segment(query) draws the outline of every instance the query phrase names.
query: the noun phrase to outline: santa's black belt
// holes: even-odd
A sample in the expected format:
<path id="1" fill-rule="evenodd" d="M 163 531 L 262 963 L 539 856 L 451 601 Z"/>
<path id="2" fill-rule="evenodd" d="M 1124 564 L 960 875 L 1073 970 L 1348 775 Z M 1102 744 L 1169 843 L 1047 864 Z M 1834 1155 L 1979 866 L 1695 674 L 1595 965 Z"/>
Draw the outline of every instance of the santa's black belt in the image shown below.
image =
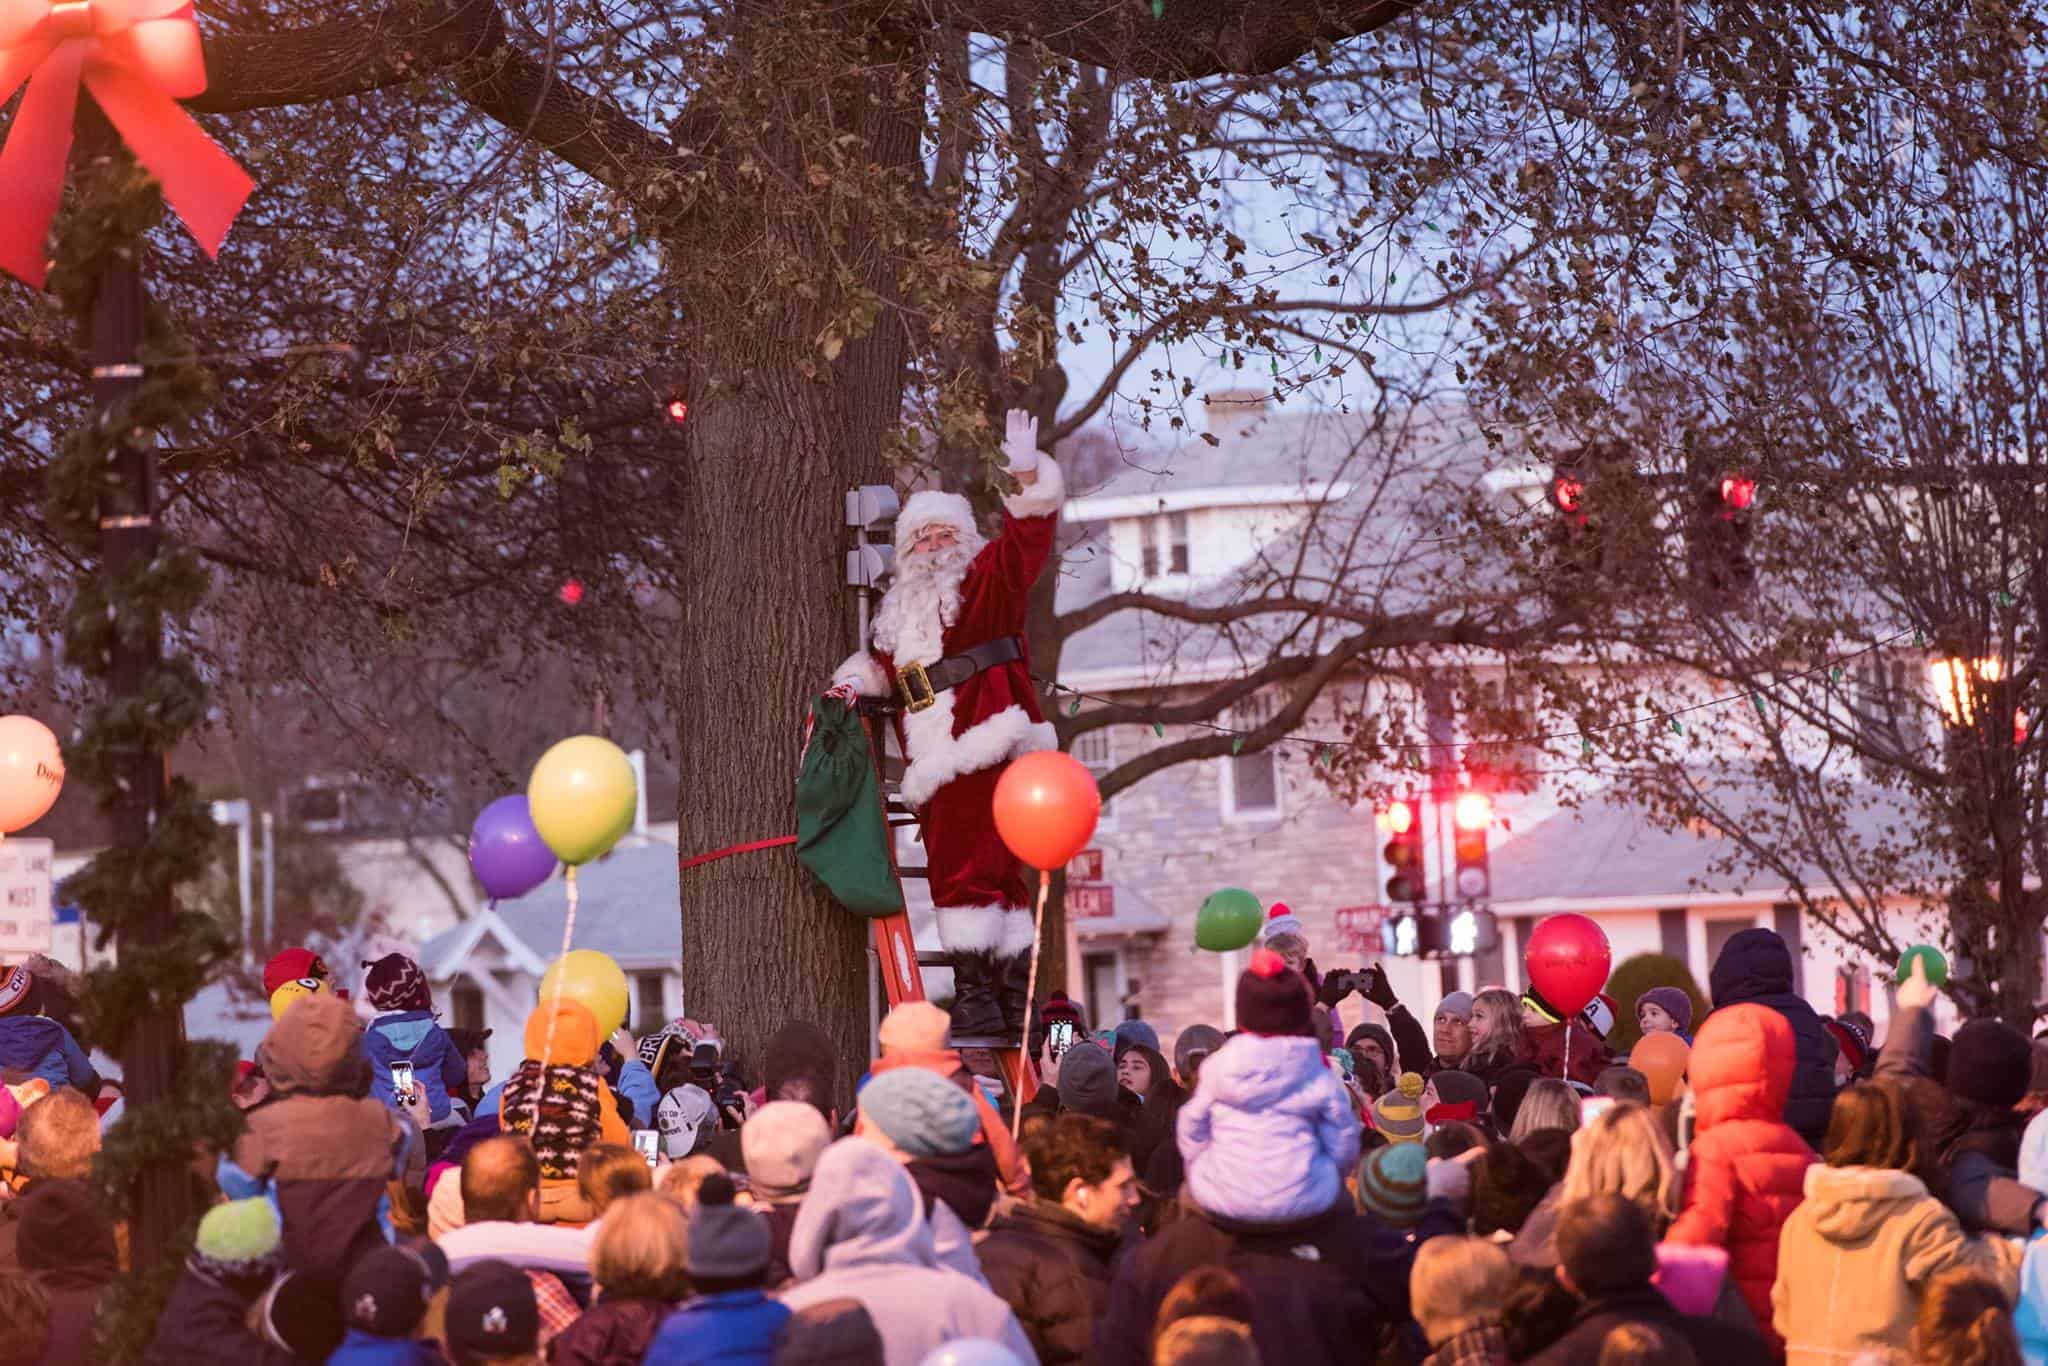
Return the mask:
<path id="1" fill-rule="evenodd" d="M 1023 643 L 1020 637 L 1013 635 L 989 641 L 926 665 L 914 663 L 898 668 L 894 697 L 860 699 L 859 710 L 866 714 L 917 713 L 935 705 L 938 694 L 958 686 L 984 671 L 1023 658 Z"/>

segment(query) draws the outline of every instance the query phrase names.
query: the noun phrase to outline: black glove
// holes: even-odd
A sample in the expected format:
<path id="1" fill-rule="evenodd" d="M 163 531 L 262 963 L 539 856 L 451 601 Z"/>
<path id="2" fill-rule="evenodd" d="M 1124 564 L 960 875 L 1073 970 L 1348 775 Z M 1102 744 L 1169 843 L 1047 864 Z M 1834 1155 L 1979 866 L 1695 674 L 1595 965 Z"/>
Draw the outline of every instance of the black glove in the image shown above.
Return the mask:
<path id="1" fill-rule="evenodd" d="M 1391 1010 L 1399 1003 L 1382 966 L 1375 964 L 1365 972 L 1366 981 L 1361 994 L 1368 1001 L 1384 1010 Z"/>
<path id="2" fill-rule="evenodd" d="M 1319 978 L 1310 978 L 1316 982 L 1316 1003 L 1333 1009 L 1354 989 L 1348 979 L 1352 975 L 1340 970 Z"/>

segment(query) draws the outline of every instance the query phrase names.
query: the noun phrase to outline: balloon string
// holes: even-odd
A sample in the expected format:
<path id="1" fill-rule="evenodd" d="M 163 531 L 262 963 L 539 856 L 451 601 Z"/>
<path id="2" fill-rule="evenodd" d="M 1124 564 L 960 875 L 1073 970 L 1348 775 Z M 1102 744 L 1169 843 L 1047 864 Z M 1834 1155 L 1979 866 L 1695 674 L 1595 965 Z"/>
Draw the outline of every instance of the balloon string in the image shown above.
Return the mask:
<path id="1" fill-rule="evenodd" d="M 572 940 L 579 900 L 576 866 L 572 864 L 565 869 L 567 911 L 561 945 L 555 965 L 556 980 L 551 995 L 543 1046 L 539 1063 L 539 1076 L 532 1107 L 532 1132 L 537 1135 L 542 1101 L 546 1088 L 546 1070 L 549 1064 L 567 974 L 566 959 Z"/>
<path id="2" fill-rule="evenodd" d="M 1568 1015 L 1564 1022 L 1564 1054 L 1562 1074 L 1563 1079 L 1569 1082 L 1569 1076 L 1570 1058 L 1569 1054 L 1571 1034 L 1570 1018 Z"/>
<path id="3" fill-rule="evenodd" d="M 1012 1135 L 1014 1139 L 1021 1131 L 1021 1112 L 1024 1101 L 1024 1088 L 1022 1084 L 1025 1067 L 1032 1065 L 1029 1047 L 1031 1018 L 1035 1003 L 1035 988 L 1044 913 L 1049 892 L 1050 876 L 1048 871 L 1041 869 L 1039 889 L 1034 918 L 1034 932 L 1027 983 L 1027 997 L 1024 1014 L 1025 1020 L 1019 1053 L 1019 1061 L 1013 1108 Z"/>

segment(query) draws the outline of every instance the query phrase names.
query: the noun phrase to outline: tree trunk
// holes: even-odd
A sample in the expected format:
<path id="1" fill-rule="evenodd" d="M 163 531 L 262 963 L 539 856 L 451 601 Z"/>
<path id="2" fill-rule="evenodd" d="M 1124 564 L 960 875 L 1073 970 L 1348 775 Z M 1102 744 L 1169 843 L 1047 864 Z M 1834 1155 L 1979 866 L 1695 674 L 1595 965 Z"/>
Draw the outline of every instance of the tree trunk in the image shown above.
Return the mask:
<path id="1" fill-rule="evenodd" d="M 697 326 L 689 459 L 679 533 L 686 573 L 679 653 L 679 818 L 683 856 L 794 831 L 793 795 L 805 707 L 854 645 L 855 615 L 844 573 L 843 493 L 858 484 L 890 481 L 883 440 L 900 425 L 908 342 L 896 312 L 883 308 L 874 326 L 829 358 L 818 339 L 847 302 L 829 291 L 814 304 L 793 297 L 720 313 L 709 299 Z M 688 1012 L 717 1022 L 743 1059 L 757 1066 L 768 1038 L 784 1023 L 803 1018 L 822 1026 L 849 1064 L 871 1056 L 867 1024 L 867 923 L 817 891 L 787 848 L 726 858 L 685 872 L 681 887 L 684 991 Z M 906 46 L 892 52 L 854 15 L 755 7 L 730 56 L 764 109 L 789 122 L 760 135 L 751 151 L 774 155 L 783 186 L 800 185 L 832 132 L 853 134 L 870 165 L 913 175 L 917 164 L 921 67 Z M 897 266 L 878 232 L 877 198 L 837 220 L 822 202 L 734 204 L 734 212 L 770 215 L 714 225 L 699 249 L 721 253 L 746 242 L 746 253 L 729 255 L 730 269 L 770 280 L 785 262 L 849 263 L 857 285 L 888 296 Z M 819 91 L 816 70 L 863 73 Z M 820 44 L 844 44 L 838 61 L 816 65 Z M 810 58 L 810 78 L 787 68 Z M 850 1074 L 838 1099 L 850 1101 Z"/>
<path id="2" fill-rule="evenodd" d="M 134 244 L 103 262 L 91 319 L 94 406 L 103 414 L 139 383 L 140 371 L 132 367 L 143 332 L 146 301 Z M 100 497 L 101 541 L 105 574 L 117 578 L 154 556 L 161 532 L 156 526 L 154 433 L 136 433 L 121 441 Z M 173 1097 L 183 1042 L 183 1018 L 175 1006 L 130 1030 L 122 1054 L 124 1093 L 133 1106 Z M 153 1266 L 195 1211 L 184 1171 L 151 1167 L 141 1172 L 132 1232 L 134 1265 Z M 126 771 L 110 811 L 115 845 L 136 851 L 148 845 L 164 791 L 166 756 L 149 748 L 122 757 Z M 142 699 L 161 660 L 161 626 L 153 617 L 137 635 L 122 634 L 115 648 L 108 684 L 112 701 Z M 117 951 L 124 958 L 165 943 L 173 934 L 176 910 L 168 887 L 124 915 L 116 936 Z"/>

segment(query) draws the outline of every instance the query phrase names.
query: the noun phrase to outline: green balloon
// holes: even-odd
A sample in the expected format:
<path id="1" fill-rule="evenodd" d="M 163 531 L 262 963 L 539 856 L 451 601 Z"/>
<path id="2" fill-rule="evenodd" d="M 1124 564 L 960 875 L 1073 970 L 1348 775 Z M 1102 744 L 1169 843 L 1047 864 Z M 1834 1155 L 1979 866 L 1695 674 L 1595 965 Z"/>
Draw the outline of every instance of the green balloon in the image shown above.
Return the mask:
<path id="1" fill-rule="evenodd" d="M 1948 965 L 1944 955 L 1935 947 L 1923 944 L 1916 944 L 1905 950 L 1899 960 L 1896 972 L 1896 982 L 1903 983 L 1910 977 L 1912 964 L 1916 956 L 1924 959 L 1924 973 L 1929 983 L 1938 987 L 1944 985 L 1947 979 Z"/>
<path id="2" fill-rule="evenodd" d="M 1207 897 L 1198 911 L 1196 923 L 1196 944 L 1203 949 L 1222 952 L 1245 947 L 1256 938 L 1263 922 L 1263 909 L 1258 899 L 1248 891 L 1233 887 L 1220 889 Z"/>

